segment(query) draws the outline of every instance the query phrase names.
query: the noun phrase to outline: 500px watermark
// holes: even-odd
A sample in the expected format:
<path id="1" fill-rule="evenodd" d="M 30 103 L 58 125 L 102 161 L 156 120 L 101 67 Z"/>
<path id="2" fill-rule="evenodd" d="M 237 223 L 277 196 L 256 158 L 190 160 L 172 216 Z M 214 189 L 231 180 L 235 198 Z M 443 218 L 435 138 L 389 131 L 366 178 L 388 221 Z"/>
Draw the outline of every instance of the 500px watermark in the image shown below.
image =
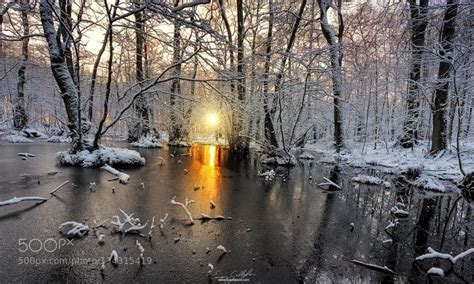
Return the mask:
<path id="1" fill-rule="evenodd" d="M 36 266 L 43 265 L 66 265 L 70 266 L 85 265 L 91 265 L 96 266 L 100 265 L 109 261 L 109 258 L 99 257 L 95 258 L 91 257 L 67 257 L 59 258 L 38 257 L 29 256 L 25 257 L 18 257 L 18 265 L 32 265 Z M 118 257 L 117 264 L 125 265 L 140 264 L 140 257 Z M 146 257 L 143 264 L 152 264 L 152 257 Z"/>
<path id="2" fill-rule="evenodd" d="M 20 238 L 18 241 L 18 248 L 20 253 L 30 252 L 37 253 L 43 251 L 50 253 L 52 253 L 64 247 L 73 246 L 72 240 L 63 238 L 58 239 L 50 238 L 43 240 L 35 238 L 29 240 L 25 238 Z"/>

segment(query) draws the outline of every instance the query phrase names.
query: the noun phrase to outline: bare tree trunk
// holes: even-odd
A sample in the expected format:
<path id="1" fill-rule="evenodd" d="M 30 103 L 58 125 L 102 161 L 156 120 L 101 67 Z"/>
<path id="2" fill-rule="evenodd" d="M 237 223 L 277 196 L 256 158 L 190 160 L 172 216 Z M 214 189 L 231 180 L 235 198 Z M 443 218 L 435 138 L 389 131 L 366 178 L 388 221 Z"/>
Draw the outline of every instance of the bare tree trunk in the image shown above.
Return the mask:
<path id="1" fill-rule="evenodd" d="M 181 64 L 177 64 L 173 71 L 173 79 L 171 84 L 170 95 L 170 101 L 171 113 L 170 117 L 171 121 L 170 138 L 170 144 L 179 144 L 183 138 L 182 135 L 182 126 L 176 114 L 178 108 L 176 103 L 177 97 L 181 95 L 181 88 L 180 81 L 179 77 L 181 76 Z M 173 55 L 173 65 L 181 61 L 181 42 L 180 27 L 179 23 L 175 20 L 174 25 Z M 174 7 L 179 7 L 179 0 L 175 0 Z"/>
<path id="2" fill-rule="evenodd" d="M 134 105 L 134 109 L 137 116 L 138 121 L 133 124 L 133 128 L 129 130 L 129 135 L 128 140 L 131 142 L 137 141 L 141 137 L 148 135 L 150 132 L 150 115 L 149 105 L 146 97 L 142 95 L 137 97 Z M 145 78 L 144 73 L 144 64 L 143 60 L 144 56 L 144 21 L 143 12 L 139 11 L 134 14 L 135 18 L 135 35 L 136 39 L 135 66 L 135 78 L 138 83 L 141 84 Z M 142 4 L 140 0 L 134 0 L 135 9 L 139 10 Z"/>
<path id="3" fill-rule="evenodd" d="M 266 55 L 264 68 L 263 81 L 263 96 L 264 102 L 263 106 L 264 110 L 264 132 L 267 143 L 269 143 L 271 147 L 278 148 L 278 142 L 274 128 L 272 115 L 270 110 L 269 101 L 269 93 L 268 95 L 269 87 L 269 76 L 271 59 L 271 55 L 273 35 L 273 22 L 274 18 L 273 5 L 273 1 L 269 0 L 269 20 L 268 32 L 266 42 Z"/>
<path id="4" fill-rule="evenodd" d="M 21 17 L 23 29 L 22 50 L 22 55 L 21 64 L 18 70 L 17 95 L 15 99 L 14 104 L 13 123 L 15 128 L 19 130 L 24 128 L 27 124 L 28 120 L 28 116 L 26 112 L 25 95 L 24 88 L 26 81 L 26 70 L 29 53 L 28 49 L 29 45 L 29 21 L 27 11 L 28 13 L 28 5 L 21 5 L 20 9 L 21 13 Z"/>
<path id="5" fill-rule="evenodd" d="M 420 0 L 420 4 L 418 6 L 415 0 L 409 0 L 410 8 L 411 41 L 412 47 L 412 52 L 411 56 L 412 64 L 409 81 L 409 87 L 407 101 L 407 112 L 403 127 L 403 133 L 399 143 L 405 148 L 412 148 L 418 139 L 417 125 L 419 117 L 420 97 L 420 90 L 421 66 L 425 37 L 425 32 L 427 24 L 427 10 L 429 0 Z"/>
<path id="6" fill-rule="evenodd" d="M 451 59 L 453 51 L 453 47 L 452 42 L 455 35 L 455 23 L 457 14 L 458 0 L 447 0 L 447 6 L 444 17 L 440 39 L 441 50 L 439 51 L 441 58 L 438 73 L 438 83 L 435 96 L 434 106 L 432 142 L 431 153 L 435 154 L 447 148 L 447 134 L 446 111 L 448 100 L 449 83 L 450 79 Z"/>
<path id="7" fill-rule="evenodd" d="M 61 95 L 63 99 L 68 119 L 68 125 L 72 141 L 71 152 L 75 153 L 76 152 L 83 149 L 83 144 L 81 138 L 81 134 L 78 93 L 73 79 L 66 64 L 64 48 L 62 47 L 67 45 L 61 40 L 61 36 L 55 29 L 52 10 L 54 5 L 54 0 L 41 0 L 40 5 L 40 12 L 41 20 L 48 47 L 51 64 L 51 68 L 55 79 L 61 92 Z"/>
<path id="8" fill-rule="evenodd" d="M 341 1 L 339 0 L 338 14 L 339 22 L 339 32 L 338 30 L 339 43 L 333 28 L 329 25 L 327 13 L 330 6 L 328 1 L 322 0 L 318 0 L 320 8 L 321 18 L 320 22 L 323 34 L 330 47 L 330 51 L 332 72 L 334 115 L 334 137 L 336 152 L 340 152 L 345 148 L 343 128 L 343 113 L 342 80 L 342 71 L 341 67 L 342 63 L 342 36 L 344 27 L 340 11 Z"/>
<path id="9" fill-rule="evenodd" d="M 245 103 L 246 85 L 245 79 L 244 60 L 244 27 L 243 4 L 243 0 L 237 0 L 237 68 L 238 84 L 237 88 L 238 100 L 243 107 Z M 232 126 L 232 130 L 230 142 L 230 150 L 233 152 L 243 153 L 248 152 L 249 145 L 247 137 L 242 136 L 243 126 L 243 113 L 240 109 L 233 112 Z"/>

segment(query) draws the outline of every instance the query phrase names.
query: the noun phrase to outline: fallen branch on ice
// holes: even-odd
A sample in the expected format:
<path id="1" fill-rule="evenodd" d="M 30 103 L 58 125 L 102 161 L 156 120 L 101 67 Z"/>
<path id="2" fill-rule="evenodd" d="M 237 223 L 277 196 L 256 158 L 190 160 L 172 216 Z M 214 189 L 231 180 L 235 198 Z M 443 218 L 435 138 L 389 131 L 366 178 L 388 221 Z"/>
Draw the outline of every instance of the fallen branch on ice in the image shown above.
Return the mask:
<path id="1" fill-rule="evenodd" d="M 175 200 L 176 196 L 174 196 L 170 202 L 171 204 L 181 206 L 185 211 L 188 216 L 188 217 L 191 222 L 191 224 L 194 224 L 194 220 L 191 213 L 188 209 L 187 206 L 192 203 L 194 203 L 194 200 L 189 200 L 189 202 L 187 196 L 184 204 L 180 202 L 176 202 Z"/>
<path id="2" fill-rule="evenodd" d="M 125 234 L 132 231 L 139 231 L 143 229 L 147 226 L 147 222 L 145 225 L 141 225 L 140 220 L 139 218 L 133 218 L 134 213 L 130 214 L 125 213 L 122 209 L 119 209 L 125 217 L 123 221 L 120 220 L 119 216 L 114 216 L 112 217 L 113 221 L 111 221 L 111 224 L 115 225 L 118 232 L 121 232 Z M 126 230 L 125 227 L 128 223 L 129 226 Z"/>
<path id="3" fill-rule="evenodd" d="M 130 176 L 126 174 L 115 169 L 107 164 L 101 167 L 101 168 L 107 171 L 112 174 L 116 175 L 118 178 L 120 183 L 125 184 L 126 184 L 129 182 Z"/>
<path id="4" fill-rule="evenodd" d="M 384 273 L 390 274 L 394 274 L 394 271 L 385 266 L 382 266 L 384 267 L 378 265 L 367 263 L 362 262 L 357 260 L 351 260 L 350 262 L 367 268 L 373 270 L 378 271 Z"/>
<path id="5" fill-rule="evenodd" d="M 33 154 L 29 153 L 17 153 L 17 156 L 26 157 L 24 158 L 31 157 L 37 157 Z"/>
<path id="6" fill-rule="evenodd" d="M 48 200 L 46 198 L 38 197 L 19 197 L 21 198 L 14 197 L 14 198 L 4 201 L 0 202 L 0 206 L 4 206 L 11 205 L 26 201 L 39 201 L 39 203 L 42 203 Z"/>
<path id="7" fill-rule="evenodd" d="M 53 190 L 53 191 L 50 192 L 51 195 L 54 195 L 55 192 L 68 183 L 70 182 L 68 181 L 66 181 L 64 182 Z"/>
<path id="8" fill-rule="evenodd" d="M 338 185 L 332 181 L 325 177 L 322 178 L 327 182 L 318 184 L 319 188 L 320 187 L 327 185 L 331 185 L 341 190 L 342 188 Z"/>

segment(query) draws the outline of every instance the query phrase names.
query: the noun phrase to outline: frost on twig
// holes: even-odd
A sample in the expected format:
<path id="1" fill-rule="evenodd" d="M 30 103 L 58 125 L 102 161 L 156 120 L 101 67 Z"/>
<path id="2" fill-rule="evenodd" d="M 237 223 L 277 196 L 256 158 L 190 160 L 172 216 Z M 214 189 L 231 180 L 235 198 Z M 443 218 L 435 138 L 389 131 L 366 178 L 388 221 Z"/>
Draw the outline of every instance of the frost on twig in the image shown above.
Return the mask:
<path id="1" fill-rule="evenodd" d="M 152 236 L 152 232 L 155 226 L 154 224 L 155 218 L 155 216 L 153 216 L 152 221 L 149 232 L 148 233 L 148 237 L 149 241 L 151 240 Z"/>
<path id="2" fill-rule="evenodd" d="M 111 224 L 115 225 L 117 231 L 125 234 L 132 231 L 139 231 L 143 229 L 147 226 L 146 222 L 145 225 L 141 225 L 140 219 L 139 218 L 135 218 L 134 219 L 133 214 L 134 213 L 130 214 L 125 213 L 122 209 L 119 209 L 122 213 L 124 215 L 124 219 L 122 222 L 119 217 L 120 216 L 114 216 L 112 217 L 113 221 L 111 221 Z M 128 225 L 128 228 L 125 227 Z"/>
<path id="3" fill-rule="evenodd" d="M 453 264 L 454 264 L 460 259 L 472 253 L 474 253 L 474 248 L 471 248 L 453 257 L 451 254 L 441 253 L 436 251 L 430 247 L 428 247 L 428 253 L 417 257 L 416 260 L 421 260 L 435 258 L 439 258 L 448 260 Z"/>
<path id="4" fill-rule="evenodd" d="M 188 200 L 187 196 L 184 204 L 180 202 L 176 202 L 175 200 L 176 196 L 174 196 L 170 202 L 172 203 L 170 204 L 181 206 L 185 211 L 188 216 L 188 217 L 191 222 L 191 224 L 194 224 L 194 220 L 191 213 L 188 208 L 187 208 L 189 204 L 194 203 L 194 200 Z"/>
<path id="5" fill-rule="evenodd" d="M 99 245 L 103 245 L 104 244 L 104 240 L 105 236 L 104 234 L 100 234 L 98 237 L 98 243 Z"/>
<path id="6" fill-rule="evenodd" d="M 164 227 L 164 224 L 168 216 L 168 213 L 166 213 L 164 217 L 160 219 L 160 229 L 161 231 Z"/>
<path id="7" fill-rule="evenodd" d="M 213 269 L 214 271 L 214 266 L 210 263 L 208 263 L 208 267 L 211 269 L 208 271 L 209 274 L 212 273 Z"/>
<path id="8" fill-rule="evenodd" d="M 60 229 L 65 226 L 71 225 L 72 226 L 72 230 L 71 228 L 66 234 L 63 234 L 68 237 L 84 237 L 89 231 L 89 226 L 86 225 L 81 223 L 72 221 L 68 221 L 60 225 Z"/>
<path id="9" fill-rule="evenodd" d="M 120 183 L 125 184 L 126 184 L 129 182 L 130 176 L 124 173 L 119 171 L 107 164 L 103 165 L 105 166 L 100 167 L 112 174 L 116 175 L 118 178 Z"/>
<path id="10" fill-rule="evenodd" d="M 228 252 L 224 246 L 220 245 L 219 246 L 218 245 L 216 249 L 219 250 L 221 250 L 223 254 L 226 254 Z"/>
<path id="11" fill-rule="evenodd" d="M 143 247 L 138 241 L 137 239 L 136 241 L 136 245 L 140 252 L 139 259 L 140 257 L 140 264 L 143 265 L 145 264 L 144 259 L 144 255 L 143 257 L 144 251 L 145 251 Z"/>
<path id="12" fill-rule="evenodd" d="M 19 197 L 21 198 L 14 197 L 14 198 L 4 201 L 0 201 L 0 206 L 4 206 L 11 205 L 26 201 L 36 201 L 40 203 L 47 201 L 47 199 L 46 198 L 38 197 Z"/>
<path id="13" fill-rule="evenodd" d="M 111 254 L 109 258 L 109 262 L 110 262 L 115 266 L 119 265 L 118 264 L 119 259 L 118 254 L 116 251 L 117 250 L 112 250 Z"/>
<path id="14" fill-rule="evenodd" d="M 160 156 L 161 157 L 156 158 L 160 161 L 157 163 L 161 166 L 165 166 L 166 164 L 166 162 L 164 158 Z"/>

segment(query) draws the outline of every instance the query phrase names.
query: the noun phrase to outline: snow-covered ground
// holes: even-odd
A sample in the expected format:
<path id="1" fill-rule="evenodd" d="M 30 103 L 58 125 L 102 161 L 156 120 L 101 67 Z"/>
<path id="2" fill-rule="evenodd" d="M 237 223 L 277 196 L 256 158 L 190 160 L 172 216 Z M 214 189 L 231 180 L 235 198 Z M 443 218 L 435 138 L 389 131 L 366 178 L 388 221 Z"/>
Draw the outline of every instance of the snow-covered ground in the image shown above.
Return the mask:
<path id="1" fill-rule="evenodd" d="M 363 152 L 363 143 L 348 143 L 350 152 L 340 154 L 336 154 L 333 147 L 328 143 L 322 143 L 320 144 L 309 144 L 305 145 L 304 150 L 322 154 L 322 161 L 328 163 L 342 162 L 354 167 L 368 168 L 376 166 L 381 167 L 383 172 L 390 173 L 400 173 L 408 171 L 419 170 L 423 173 L 420 182 L 420 186 L 426 189 L 444 191 L 442 185 L 438 180 L 446 180 L 455 182 L 459 182 L 462 178 L 462 174 L 459 168 L 455 145 L 451 145 L 451 149 L 436 156 L 435 157 L 428 155 L 428 148 L 426 144 L 421 144 L 412 149 L 406 149 L 390 145 L 379 144 L 375 150 L 373 143 L 367 144 Z M 465 171 L 470 172 L 474 171 L 474 142 L 463 141 L 460 145 L 462 162 Z"/>

